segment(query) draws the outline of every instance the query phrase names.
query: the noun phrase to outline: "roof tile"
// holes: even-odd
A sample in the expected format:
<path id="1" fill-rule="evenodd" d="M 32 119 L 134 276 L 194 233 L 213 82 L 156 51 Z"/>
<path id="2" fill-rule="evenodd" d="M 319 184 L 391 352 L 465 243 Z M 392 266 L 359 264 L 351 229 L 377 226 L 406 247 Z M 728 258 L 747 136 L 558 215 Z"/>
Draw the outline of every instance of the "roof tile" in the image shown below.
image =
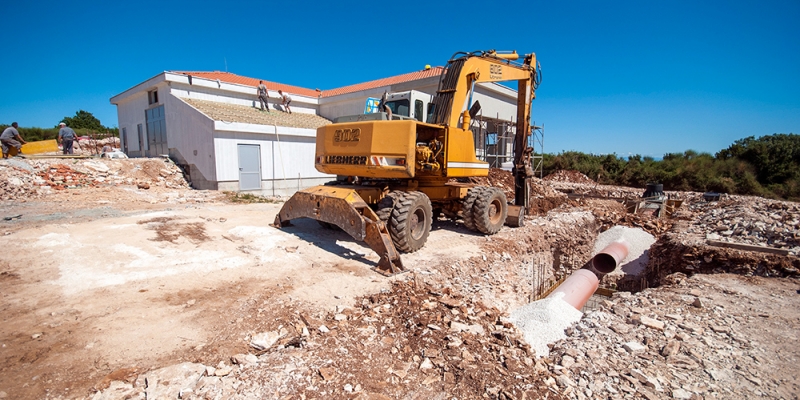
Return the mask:
<path id="1" fill-rule="evenodd" d="M 435 67 L 413 72 L 356 84 L 322 91 L 315 90 L 263 80 L 268 90 L 276 91 L 281 90 L 289 93 L 313 97 L 328 97 L 350 93 L 422 79 L 439 76 L 445 71 L 444 67 L 438 66 Z M 256 87 L 260 79 L 242 76 L 227 72 L 215 71 L 169 71 L 173 73 L 188 75 L 213 80 L 219 80 L 222 82 L 245 85 Z"/>
<path id="2" fill-rule="evenodd" d="M 214 120 L 219 121 L 246 123 L 265 125 L 273 125 L 300 128 L 313 129 L 332 123 L 328 120 L 314 114 L 295 112 L 291 114 L 271 108 L 269 113 L 253 107 L 219 102 L 187 98 L 180 98 L 185 102 Z"/>

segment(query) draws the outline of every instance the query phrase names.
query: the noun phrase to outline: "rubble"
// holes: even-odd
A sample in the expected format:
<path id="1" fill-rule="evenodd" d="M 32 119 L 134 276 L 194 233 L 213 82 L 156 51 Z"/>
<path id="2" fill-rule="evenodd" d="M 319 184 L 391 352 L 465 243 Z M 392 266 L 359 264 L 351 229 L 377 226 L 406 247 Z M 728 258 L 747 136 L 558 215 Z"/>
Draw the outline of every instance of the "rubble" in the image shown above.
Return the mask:
<path id="1" fill-rule="evenodd" d="M 174 164 L 168 160 L 160 159 L 92 159 L 88 160 L 82 159 L 67 160 L 59 159 L 12 159 L 0 161 L 0 200 L 17 200 L 24 201 L 43 196 L 55 190 L 75 189 L 79 188 L 136 185 L 156 186 L 166 188 L 188 188 L 189 184 L 184 178 L 182 171 Z"/>

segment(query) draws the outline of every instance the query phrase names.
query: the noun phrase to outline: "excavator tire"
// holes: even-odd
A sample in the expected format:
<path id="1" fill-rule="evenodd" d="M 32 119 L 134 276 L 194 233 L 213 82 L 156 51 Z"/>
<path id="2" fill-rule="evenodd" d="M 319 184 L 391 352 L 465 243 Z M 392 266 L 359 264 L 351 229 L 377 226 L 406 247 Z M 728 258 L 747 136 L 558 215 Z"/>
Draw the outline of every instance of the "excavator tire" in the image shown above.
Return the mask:
<path id="1" fill-rule="evenodd" d="M 490 187 L 492 188 L 486 188 L 480 193 L 473 206 L 473 215 L 476 229 L 482 233 L 491 235 L 497 233 L 503 226 L 508 213 L 507 200 L 505 194 L 498 188 Z"/>
<path id="2" fill-rule="evenodd" d="M 408 253 L 416 251 L 423 247 L 426 242 L 429 235 L 432 222 L 432 206 L 429 197 L 421 192 L 414 191 L 410 192 L 406 192 L 402 198 L 398 198 L 390 218 L 389 225 L 389 231 L 396 247 L 399 251 Z"/>
<path id="3" fill-rule="evenodd" d="M 405 195 L 405 191 L 391 191 L 379 202 L 377 206 L 376 213 L 380 220 L 388 227 L 391 216 L 397 202 L 401 198 Z"/>
<path id="4" fill-rule="evenodd" d="M 475 201 L 486 187 L 477 186 L 469 189 L 466 197 L 462 201 L 462 217 L 464 224 L 464 226 L 471 230 L 476 230 L 475 221 L 473 211 Z"/>

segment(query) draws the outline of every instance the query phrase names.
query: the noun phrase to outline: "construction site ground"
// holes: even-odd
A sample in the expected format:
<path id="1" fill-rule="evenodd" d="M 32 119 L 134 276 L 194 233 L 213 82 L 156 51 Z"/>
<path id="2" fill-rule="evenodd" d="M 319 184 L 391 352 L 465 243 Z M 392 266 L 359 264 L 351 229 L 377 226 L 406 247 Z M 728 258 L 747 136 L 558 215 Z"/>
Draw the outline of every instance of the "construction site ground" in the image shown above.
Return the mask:
<path id="1" fill-rule="evenodd" d="M 641 188 L 603 187 L 576 173 L 562 173 L 552 180 L 535 180 L 535 214 L 527 217 L 525 226 L 486 236 L 467 230 L 458 222 L 438 219 L 423 250 L 402 257 L 409 272 L 386 279 L 372 270 L 379 256 L 341 231 L 324 229 L 312 220 L 300 220 L 282 230 L 270 226 L 282 202 L 189 188 L 174 164 L 160 160 L 13 160 L 0 163 L 0 238 L 0 399 L 158 399 L 467 398 L 541 399 L 580 398 L 675 398 L 696 399 L 799 398 L 800 380 L 795 372 L 800 355 L 796 345 L 800 314 L 797 204 L 733 196 L 722 202 L 706 203 L 698 193 L 673 193 L 686 201 L 677 213 L 665 218 L 628 214 L 620 202 L 603 197 L 641 196 Z M 619 292 L 608 298 L 597 298 L 582 318 L 546 356 L 537 356 L 507 318 L 511 311 L 533 300 L 545 288 L 589 260 L 597 233 L 617 224 L 640 228 L 657 237 L 647 276 L 637 281 L 636 293 Z M 734 240 L 740 234 L 746 243 L 785 250 L 785 255 L 710 246 L 707 240 Z M 758 221 L 762 211 L 777 222 L 742 232 L 743 222 L 725 229 L 735 211 L 740 219 Z M 484 182 L 510 191 L 509 173 L 497 170 Z M 586 197 L 564 195 L 564 189 Z"/>

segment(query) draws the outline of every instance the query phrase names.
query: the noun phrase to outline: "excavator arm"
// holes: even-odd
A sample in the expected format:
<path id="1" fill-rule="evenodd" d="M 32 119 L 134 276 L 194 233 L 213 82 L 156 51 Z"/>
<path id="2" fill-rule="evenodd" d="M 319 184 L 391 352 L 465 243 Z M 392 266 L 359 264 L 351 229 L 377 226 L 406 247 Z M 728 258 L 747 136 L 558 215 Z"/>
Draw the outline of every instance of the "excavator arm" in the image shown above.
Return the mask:
<path id="1" fill-rule="evenodd" d="M 475 83 L 518 81 L 517 122 L 514 144 L 514 163 L 513 174 L 515 178 L 515 205 L 527 208 L 529 204 L 529 187 L 528 182 L 533 173 L 528 156 L 532 150 L 527 145 L 531 132 L 531 103 L 535 96 L 535 91 L 540 81 L 540 75 L 535 53 L 525 55 L 521 64 L 511 62 L 520 58 L 516 52 L 501 53 L 491 50 L 468 53 L 457 53 L 448 61 L 447 72 L 442 75 L 437 93 L 433 100 L 434 111 L 432 123 L 455 127 L 461 125 L 462 129 L 469 129 L 471 116 L 469 111 L 472 105 L 472 97 Z"/>

